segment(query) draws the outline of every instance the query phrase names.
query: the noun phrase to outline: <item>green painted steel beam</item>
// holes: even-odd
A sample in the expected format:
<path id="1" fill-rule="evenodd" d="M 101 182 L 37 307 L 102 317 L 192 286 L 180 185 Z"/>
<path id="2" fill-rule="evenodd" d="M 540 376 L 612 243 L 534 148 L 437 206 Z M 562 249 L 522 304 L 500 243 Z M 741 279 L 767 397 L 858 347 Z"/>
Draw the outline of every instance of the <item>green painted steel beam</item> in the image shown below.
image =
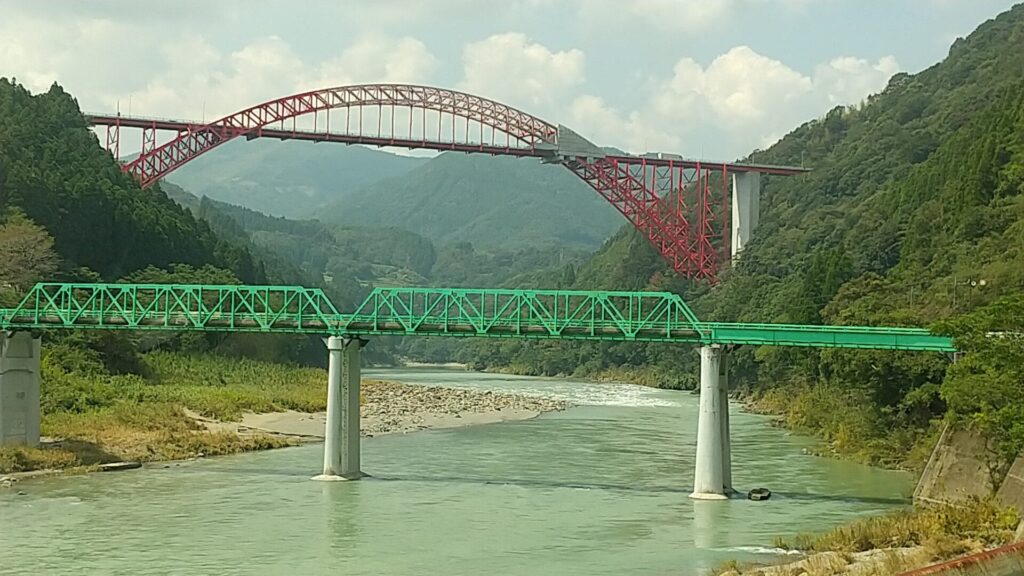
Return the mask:
<path id="1" fill-rule="evenodd" d="M 0 326 L 6 329 L 92 328 L 99 329 L 286 332 L 295 333 L 329 333 L 337 326 L 339 313 L 321 290 L 290 286 L 192 285 L 165 284 L 97 284 L 41 283 L 32 288 L 16 308 L 0 310 Z"/>
<path id="2" fill-rule="evenodd" d="M 927 329 L 881 327 L 833 326 L 749 324 L 708 323 L 701 326 L 708 331 L 705 342 L 714 344 L 859 349 L 873 349 L 915 351 L 952 352 L 956 350 L 950 338 L 932 334 Z"/>
<path id="3" fill-rule="evenodd" d="M 659 292 L 518 290 L 446 288 L 377 288 L 351 313 L 340 313 L 321 290 L 294 286 L 280 286 L 40 283 L 13 309 L 0 309 L 0 328 L 8 330 L 82 329 L 216 331 L 375 336 L 379 335 L 600 340 L 732 345 L 754 345 L 953 352 L 951 339 L 914 328 L 701 323 L 678 294 Z"/>

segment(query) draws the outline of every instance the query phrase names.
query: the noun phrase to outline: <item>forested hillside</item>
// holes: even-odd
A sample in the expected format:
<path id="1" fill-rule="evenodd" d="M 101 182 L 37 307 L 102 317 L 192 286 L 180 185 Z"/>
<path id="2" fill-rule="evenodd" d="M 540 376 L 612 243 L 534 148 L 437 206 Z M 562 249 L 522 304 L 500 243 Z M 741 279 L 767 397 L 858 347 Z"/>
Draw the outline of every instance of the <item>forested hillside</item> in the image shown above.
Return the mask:
<path id="1" fill-rule="evenodd" d="M 467 242 L 487 250 L 553 245 L 596 249 L 621 223 L 621 216 L 604 200 L 570 172 L 557 166 L 544 165 L 535 160 L 446 153 L 401 176 L 383 180 L 338 200 L 324 210 L 321 219 L 348 225 L 395 227 L 407 229 L 430 239 L 439 245 Z"/>
<path id="2" fill-rule="evenodd" d="M 426 158 L 404 156 L 360 146 L 345 146 L 338 144 L 315 144 L 310 142 L 258 139 L 250 141 L 239 140 L 226 143 L 214 152 L 200 157 L 183 166 L 169 178 L 194 194 L 250 208 L 273 215 L 294 218 L 309 218 L 320 214 L 324 207 L 365 187 L 383 179 L 399 176 L 427 162 Z"/>
<path id="3" fill-rule="evenodd" d="M 701 318 L 717 320 L 932 326 L 966 337 L 985 329 L 1020 330 L 1024 319 L 1006 311 L 1020 309 L 1004 299 L 1024 294 L 1024 53 L 1024 6 L 1018 6 L 954 43 L 946 60 L 918 74 L 896 74 L 883 92 L 854 107 L 840 107 L 800 127 L 767 150 L 752 153 L 750 161 L 773 164 L 804 164 L 814 171 L 801 177 L 765 179 L 761 203 L 761 225 L 736 268 L 725 272 L 718 287 L 691 285 L 676 279 L 645 240 L 625 228 L 575 275 L 580 288 L 667 288 L 682 292 Z M 790 424 L 820 432 L 835 451 L 889 464 L 919 465 L 937 419 L 953 408 L 951 416 L 973 422 L 1003 422 L 998 432 L 1019 451 L 1024 434 L 1006 424 L 1024 409 L 1024 396 L 979 394 L 979 374 L 992 373 L 993 362 L 959 370 L 943 382 L 950 361 L 942 356 L 880 352 L 818 351 L 742 348 L 733 354 L 734 386 L 759 399 L 762 407 L 785 414 Z M 563 346 L 552 343 L 476 343 L 455 356 L 484 366 L 505 365 L 532 372 L 634 373 L 662 386 L 692 386 L 696 378 L 695 352 L 662 346 L 624 345 Z M 966 381 L 974 382 L 974 394 L 964 398 Z M 1005 376 L 1022 388 L 1019 372 Z M 973 322 L 958 318 L 977 309 Z"/>
<path id="4" fill-rule="evenodd" d="M 315 218 L 332 225 L 409 230 L 441 246 L 465 241 L 487 250 L 555 245 L 594 249 L 622 223 L 616 211 L 576 177 L 558 166 L 543 165 L 534 160 L 447 153 L 431 158 L 402 156 L 365 147 L 255 139 L 247 142 L 231 142 L 181 167 L 169 179 L 191 193 L 274 216 L 302 219 Z"/>
<path id="5" fill-rule="evenodd" d="M 177 262 L 194 266 L 213 265 L 233 271 L 241 280 L 256 282 L 264 280 L 264 272 L 248 251 L 219 239 L 208 227 L 166 197 L 158 187 L 142 191 L 130 176 L 124 175 L 106 152 L 101 149 L 72 97 L 55 85 L 46 93 L 33 95 L 12 80 L 0 79 L 0 209 L 8 216 L 17 211 L 44 228 L 53 236 L 63 278 L 100 276 L 108 281 L 149 265 L 164 266 Z"/>
<path id="6" fill-rule="evenodd" d="M 569 271 L 589 254 L 583 248 L 542 245 L 504 249 L 480 249 L 467 242 L 438 246 L 427 238 L 400 228 L 332 225 L 315 220 L 298 220 L 269 216 L 257 211 L 205 198 L 200 199 L 179 189 L 169 187 L 178 203 L 187 206 L 224 236 L 240 243 L 251 243 L 261 258 L 275 265 L 268 267 L 273 270 L 292 267 L 302 270 L 308 282 L 316 284 L 327 277 L 328 291 L 339 305 L 350 306 L 360 299 L 374 286 L 394 286 L 417 285 L 488 287 L 533 285 L 558 271 Z"/>
<path id="7" fill-rule="evenodd" d="M 122 173 L 114 159 L 102 149 L 80 112 L 74 99 L 55 84 L 47 93 L 32 95 L 13 80 L 0 79 L 0 276 L 0 300 L 11 305 L 36 281 L 117 281 L 198 283 L 298 283 L 307 279 L 301 270 L 278 258 L 270 264 L 253 254 L 260 250 L 241 232 L 216 223 L 214 228 L 166 196 L 159 186 L 142 190 L 131 177 Z M 258 351 L 265 359 L 322 362 L 321 350 L 313 350 L 309 338 L 269 336 L 258 341 L 249 335 L 194 335 L 140 339 L 119 334 L 53 334 L 46 341 L 87 351 L 114 372 L 139 370 L 138 350 L 158 346 L 187 351 L 217 350 L 230 354 L 248 355 Z M 177 188 L 174 195 L 182 199 L 188 195 Z"/>

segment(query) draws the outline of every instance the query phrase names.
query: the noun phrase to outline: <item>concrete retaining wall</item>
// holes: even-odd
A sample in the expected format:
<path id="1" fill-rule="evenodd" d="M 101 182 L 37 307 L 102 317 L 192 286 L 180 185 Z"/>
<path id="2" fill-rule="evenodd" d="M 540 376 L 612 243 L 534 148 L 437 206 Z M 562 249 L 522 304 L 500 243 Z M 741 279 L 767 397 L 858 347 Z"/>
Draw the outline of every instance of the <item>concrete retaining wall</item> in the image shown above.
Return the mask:
<path id="1" fill-rule="evenodd" d="M 944 430 L 914 492 L 914 500 L 929 503 L 948 502 L 975 496 L 983 497 L 991 495 L 994 491 L 987 467 L 982 458 L 985 451 L 985 442 L 979 435 L 966 430 L 954 429 L 947 426 Z M 1024 467 L 1020 471 L 1024 477 Z"/>
<path id="2" fill-rule="evenodd" d="M 1005 506 L 1014 506 L 1020 514 L 1024 517 L 1024 455 L 1020 455 L 1013 464 L 1006 477 L 1003 481 L 996 495 L 999 503 Z"/>

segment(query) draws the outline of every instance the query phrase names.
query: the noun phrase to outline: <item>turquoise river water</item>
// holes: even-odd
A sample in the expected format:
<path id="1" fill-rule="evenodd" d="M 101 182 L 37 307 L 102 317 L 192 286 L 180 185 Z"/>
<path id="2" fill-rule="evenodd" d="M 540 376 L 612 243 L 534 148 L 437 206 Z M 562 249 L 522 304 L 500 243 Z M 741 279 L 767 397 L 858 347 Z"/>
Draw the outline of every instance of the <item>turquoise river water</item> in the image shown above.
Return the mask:
<path id="1" fill-rule="evenodd" d="M 527 421 L 363 439 L 363 469 L 374 477 L 351 483 L 321 483 L 308 480 L 321 466 L 322 445 L 192 461 L 165 468 L 160 463 L 136 471 L 23 481 L 13 490 L 0 490 L 0 574 L 208 574 L 444 576 L 479 575 L 699 575 L 726 559 L 771 560 L 773 538 L 802 531 L 820 531 L 853 518 L 905 505 L 912 486 L 908 475 L 803 454 L 810 442 L 770 426 L 767 418 L 732 410 L 734 481 L 739 490 L 765 485 L 776 493 L 770 501 L 695 502 L 688 498 L 692 483 L 697 407 L 696 395 L 631 386 L 425 369 L 368 371 L 365 376 L 424 384 L 477 388 L 560 397 L 577 404 L 573 409 Z"/>

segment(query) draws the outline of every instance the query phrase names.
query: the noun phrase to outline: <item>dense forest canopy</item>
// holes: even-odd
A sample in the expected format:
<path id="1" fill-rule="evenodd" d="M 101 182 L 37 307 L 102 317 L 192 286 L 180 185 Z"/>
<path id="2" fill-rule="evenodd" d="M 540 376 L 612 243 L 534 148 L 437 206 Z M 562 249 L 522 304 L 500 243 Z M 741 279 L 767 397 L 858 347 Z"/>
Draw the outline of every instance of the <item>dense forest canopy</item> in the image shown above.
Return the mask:
<path id="1" fill-rule="evenodd" d="M 113 279 L 148 265 L 166 266 L 176 262 L 200 266 L 210 264 L 233 271 L 239 278 L 251 282 L 264 281 L 264 273 L 249 252 L 222 240 L 204 223 L 167 198 L 158 187 L 143 190 L 130 176 L 123 174 L 108 153 L 101 148 L 73 98 L 56 84 L 46 93 L 33 95 L 13 80 L 0 79 L 0 207 L 5 212 L 16 209 L 49 232 L 62 259 L 64 275 L 72 278 L 80 268 L 87 268 L 105 279 Z"/>

